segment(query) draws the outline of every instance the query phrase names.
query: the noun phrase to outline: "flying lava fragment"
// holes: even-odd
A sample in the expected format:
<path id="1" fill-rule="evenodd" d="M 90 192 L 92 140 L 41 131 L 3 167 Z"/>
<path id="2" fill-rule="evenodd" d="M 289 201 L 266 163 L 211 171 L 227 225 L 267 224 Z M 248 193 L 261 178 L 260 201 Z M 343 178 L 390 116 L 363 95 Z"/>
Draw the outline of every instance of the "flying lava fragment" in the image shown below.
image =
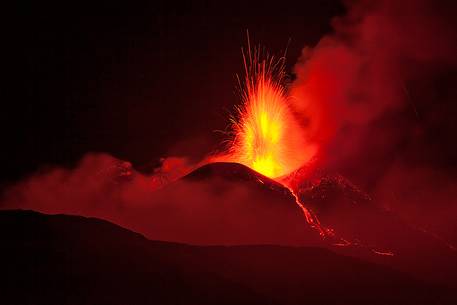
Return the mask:
<path id="1" fill-rule="evenodd" d="M 295 118 L 289 103 L 285 85 L 284 56 L 278 59 L 273 56 L 264 55 L 260 48 L 255 48 L 252 52 L 248 36 L 248 54 L 243 53 L 245 76 L 243 82 L 238 78 L 239 84 L 241 89 L 242 105 L 237 108 L 237 114 L 232 120 L 233 140 L 230 149 L 230 158 L 234 161 L 245 165 L 270 178 L 277 178 L 288 174 L 297 169 L 311 159 L 315 152 L 315 147 L 306 143 L 306 135 L 302 127 Z"/>

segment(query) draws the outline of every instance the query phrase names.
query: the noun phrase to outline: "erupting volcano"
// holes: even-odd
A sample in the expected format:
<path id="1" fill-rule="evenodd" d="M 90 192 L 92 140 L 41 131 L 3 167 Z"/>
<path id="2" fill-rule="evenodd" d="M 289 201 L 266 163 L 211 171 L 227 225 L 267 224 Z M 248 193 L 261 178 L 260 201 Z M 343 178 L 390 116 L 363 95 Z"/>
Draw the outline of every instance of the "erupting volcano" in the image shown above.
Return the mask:
<path id="1" fill-rule="evenodd" d="M 242 48 L 243 63 L 245 71 L 244 82 L 238 76 L 238 84 L 241 90 L 242 105 L 237 107 L 237 113 L 232 119 L 232 131 L 233 137 L 228 155 L 224 157 L 229 161 L 242 164 L 284 185 L 293 195 L 297 204 L 302 210 L 306 220 L 310 226 L 318 230 L 322 237 L 334 235 L 332 230 L 321 226 L 316 216 L 300 201 L 292 187 L 284 183 L 286 176 L 303 166 L 313 158 L 316 152 L 316 146 L 308 142 L 306 138 L 306 131 L 299 123 L 289 102 L 290 98 L 286 88 L 285 55 L 278 58 L 267 53 L 259 46 L 252 49 L 248 32 L 247 39 L 247 55 Z"/>
<path id="2" fill-rule="evenodd" d="M 272 6 L 264 3 L 195 1 L 183 6 L 167 0 L 120 5 L 120 14 L 108 14 L 106 5 L 100 5 L 100 15 L 94 13 L 94 4 L 73 19 L 65 9 L 55 13 L 46 5 L 27 6 L 26 27 L 13 27 L 23 44 L 7 44 L 14 48 L 26 47 L 16 62 L 26 64 L 11 91 L 13 98 L 4 98 L 3 158 L 0 186 L 0 304 L 274 304 L 283 305 L 310 304 L 457 304 L 457 146 L 456 142 L 457 20 L 451 4 L 431 0 L 293 1 Z"/>

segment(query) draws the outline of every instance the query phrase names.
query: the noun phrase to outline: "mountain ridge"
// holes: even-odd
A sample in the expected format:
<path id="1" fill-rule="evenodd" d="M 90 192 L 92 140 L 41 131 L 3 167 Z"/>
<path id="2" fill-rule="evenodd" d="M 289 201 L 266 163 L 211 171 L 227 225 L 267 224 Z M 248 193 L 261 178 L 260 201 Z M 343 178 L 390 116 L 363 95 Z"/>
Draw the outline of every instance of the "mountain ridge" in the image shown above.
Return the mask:
<path id="1" fill-rule="evenodd" d="M 149 240 L 142 235 L 98 219 L 66 215 L 47 215 L 29 211 L 0 211 L 0 235 L 2 242 L 2 265 L 3 273 L 1 286 L 7 288 L 0 298 L 1 303 L 12 304 L 126 304 L 215 304 L 298 304 L 309 301 L 314 304 L 373 303 L 432 304 L 436 301 L 441 304 L 452 303 L 450 291 L 414 279 L 407 275 L 382 266 L 339 255 L 329 250 L 311 247 L 294 247 L 263 245 L 245 246 L 197 246 Z"/>

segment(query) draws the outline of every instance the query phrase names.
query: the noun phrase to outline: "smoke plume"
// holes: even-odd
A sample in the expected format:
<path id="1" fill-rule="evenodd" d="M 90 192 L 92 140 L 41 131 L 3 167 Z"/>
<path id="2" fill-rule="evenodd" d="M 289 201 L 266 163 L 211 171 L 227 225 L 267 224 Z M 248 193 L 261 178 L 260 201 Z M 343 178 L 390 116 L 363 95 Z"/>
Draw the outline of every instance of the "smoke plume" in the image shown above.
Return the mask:
<path id="1" fill-rule="evenodd" d="M 331 171 L 339 171 L 370 192 L 380 194 L 380 204 L 398 212 L 408 219 L 425 224 L 455 221 L 439 215 L 455 215 L 455 200 L 451 190 L 456 188 L 457 151 L 454 136 L 456 128 L 455 117 L 457 113 L 455 83 L 457 79 L 457 39 L 455 22 L 451 17 L 452 3 L 416 0 L 402 1 L 384 0 L 380 1 L 347 1 L 347 15 L 334 19 L 332 24 L 334 31 L 322 38 L 316 46 L 304 48 L 301 57 L 293 70 L 296 77 L 290 88 L 292 104 L 308 134 L 308 138 L 320 145 L 320 165 Z"/>

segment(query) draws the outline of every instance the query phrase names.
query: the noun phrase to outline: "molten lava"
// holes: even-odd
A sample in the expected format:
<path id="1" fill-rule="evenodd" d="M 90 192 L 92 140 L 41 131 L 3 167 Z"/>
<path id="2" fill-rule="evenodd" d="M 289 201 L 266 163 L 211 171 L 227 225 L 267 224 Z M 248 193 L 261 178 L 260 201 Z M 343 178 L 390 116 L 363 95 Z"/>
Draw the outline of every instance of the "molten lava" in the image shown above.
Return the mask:
<path id="1" fill-rule="evenodd" d="M 261 58 L 260 48 L 256 48 L 252 54 L 248 39 L 248 57 L 243 53 L 245 72 L 244 84 L 240 81 L 243 103 L 238 109 L 237 117 L 232 118 L 234 137 L 230 151 L 232 160 L 245 165 L 270 178 L 275 178 L 289 174 L 311 159 L 315 150 L 313 146 L 307 144 L 305 140 L 305 132 L 296 120 L 288 102 L 284 84 L 285 77 L 284 66 L 284 57 L 277 60 L 273 57 L 266 56 Z"/>
<path id="2" fill-rule="evenodd" d="M 305 131 L 297 121 L 289 104 L 285 86 L 284 56 L 278 60 L 267 55 L 263 57 L 258 47 L 252 53 L 248 35 L 248 56 L 243 52 L 245 75 L 244 84 L 238 78 L 241 88 L 243 104 L 237 108 L 238 114 L 232 121 L 234 138 L 231 145 L 229 157 L 230 161 L 243 164 L 268 177 L 276 180 L 288 188 L 295 198 L 297 204 L 302 210 L 309 225 L 319 231 L 322 236 L 333 236 L 333 230 L 322 227 L 316 216 L 300 202 L 292 187 L 286 185 L 278 178 L 283 177 L 295 171 L 309 161 L 315 153 L 316 149 L 306 141 Z"/>

